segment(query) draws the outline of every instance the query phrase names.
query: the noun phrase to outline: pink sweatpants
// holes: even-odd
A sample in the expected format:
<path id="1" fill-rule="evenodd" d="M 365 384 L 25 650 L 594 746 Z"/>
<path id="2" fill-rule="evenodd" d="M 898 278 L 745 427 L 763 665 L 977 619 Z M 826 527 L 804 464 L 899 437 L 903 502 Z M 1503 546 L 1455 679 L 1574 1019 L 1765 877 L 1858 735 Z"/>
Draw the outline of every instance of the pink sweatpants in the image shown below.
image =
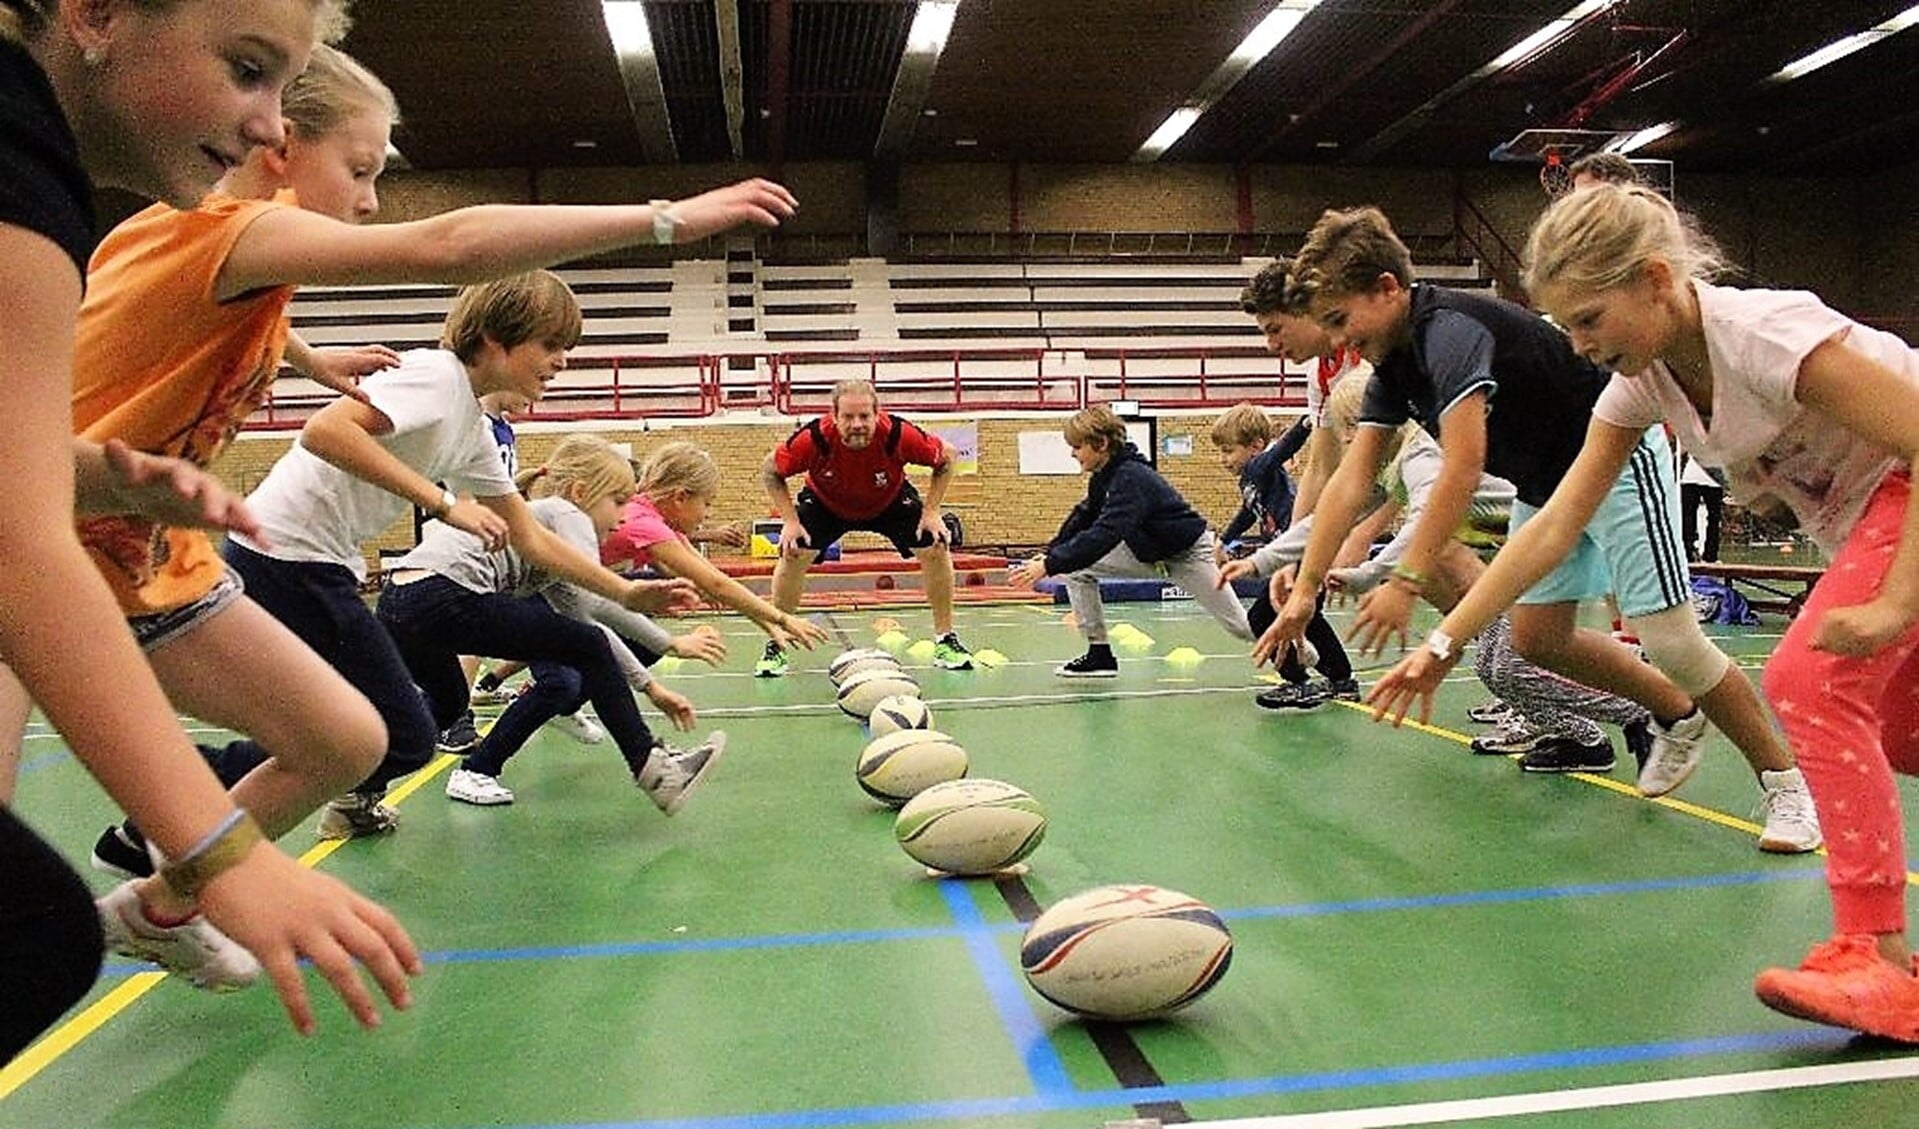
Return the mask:
<path id="1" fill-rule="evenodd" d="M 1911 493 L 1909 474 L 1899 471 L 1882 480 L 1862 516 L 1765 667 L 1762 686 L 1784 730 L 1811 792 L 1825 835 L 1828 852 L 1827 873 L 1838 934 L 1905 932 L 1906 857 L 1902 813 L 1893 772 L 1919 776 L 1919 623 L 1870 657 L 1854 658 L 1813 650 L 1810 645 L 1821 618 L 1832 608 L 1865 603 L 1879 591 L 1898 545 Z"/>

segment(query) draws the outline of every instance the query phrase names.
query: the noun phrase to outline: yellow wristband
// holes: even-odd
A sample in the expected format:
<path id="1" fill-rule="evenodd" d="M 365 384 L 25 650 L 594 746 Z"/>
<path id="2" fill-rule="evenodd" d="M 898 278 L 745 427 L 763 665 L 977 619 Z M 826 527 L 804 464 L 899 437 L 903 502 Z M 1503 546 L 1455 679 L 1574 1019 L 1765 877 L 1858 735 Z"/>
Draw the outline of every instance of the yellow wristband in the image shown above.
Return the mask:
<path id="1" fill-rule="evenodd" d="M 182 897 L 193 899 L 215 878 L 240 862 L 264 837 L 257 823 L 242 809 L 236 809 L 234 816 L 230 816 L 215 832 L 181 859 L 163 863 L 158 870 L 168 886 Z"/>

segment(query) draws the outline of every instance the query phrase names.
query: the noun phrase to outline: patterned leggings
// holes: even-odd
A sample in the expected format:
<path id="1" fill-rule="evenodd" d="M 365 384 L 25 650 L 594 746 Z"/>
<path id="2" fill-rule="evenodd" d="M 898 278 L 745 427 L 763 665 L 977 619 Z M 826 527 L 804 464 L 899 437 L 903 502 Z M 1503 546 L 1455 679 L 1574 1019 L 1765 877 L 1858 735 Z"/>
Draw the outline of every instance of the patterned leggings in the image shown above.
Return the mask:
<path id="1" fill-rule="evenodd" d="M 1887 646 L 1861 659 L 1811 649 L 1820 621 L 1833 609 L 1864 603 L 1878 592 L 1895 556 L 1910 497 L 1910 475 L 1899 471 L 1880 482 L 1865 511 L 1766 665 L 1761 683 L 1797 759 L 1826 834 L 1826 872 L 1839 933 L 1904 933 L 1906 861 L 1901 804 L 1893 773 L 1919 776 L 1919 624 L 1914 624 Z"/>
<path id="2" fill-rule="evenodd" d="M 1509 704 L 1530 723 L 1550 733 L 1593 745 L 1606 737 L 1598 722 L 1622 726 L 1651 719 L 1646 709 L 1624 698 L 1571 680 L 1533 664 L 1519 655 L 1512 643 L 1510 618 L 1503 614 L 1478 636 L 1475 658 L 1475 674 L 1497 696 Z"/>

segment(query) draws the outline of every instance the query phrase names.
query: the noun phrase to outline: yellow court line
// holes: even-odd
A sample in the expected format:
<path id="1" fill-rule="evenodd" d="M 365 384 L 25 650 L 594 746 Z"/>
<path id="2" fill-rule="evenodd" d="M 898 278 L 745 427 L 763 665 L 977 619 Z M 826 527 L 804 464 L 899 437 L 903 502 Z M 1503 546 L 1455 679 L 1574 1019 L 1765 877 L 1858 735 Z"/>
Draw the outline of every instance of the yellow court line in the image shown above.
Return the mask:
<path id="1" fill-rule="evenodd" d="M 169 973 L 158 971 L 136 973 L 69 1020 L 56 1027 L 0 1070 L 0 1100 L 3 1100 L 165 980 Z M 456 754 L 442 754 L 387 794 L 386 803 L 395 807 L 461 758 Z M 312 869 L 350 840 L 322 840 L 299 857 L 299 863 Z"/>

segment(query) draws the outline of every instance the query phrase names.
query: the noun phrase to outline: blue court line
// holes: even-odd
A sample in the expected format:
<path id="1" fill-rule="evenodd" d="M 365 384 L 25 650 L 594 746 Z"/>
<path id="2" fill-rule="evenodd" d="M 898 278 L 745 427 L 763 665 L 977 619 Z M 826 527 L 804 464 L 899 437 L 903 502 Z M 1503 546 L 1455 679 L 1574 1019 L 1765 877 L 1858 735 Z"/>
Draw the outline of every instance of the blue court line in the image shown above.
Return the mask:
<path id="1" fill-rule="evenodd" d="M 949 878 L 938 881 L 941 895 L 960 928 L 969 953 L 1013 1046 L 1018 1050 L 1034 1089 L 1042 1098 L 1073 1092 L 1074 1086 L 1049 1036 L 1030 1006 L 1025 988 L 1016 978 L 993 940 L 993 933 L 1007 931 L 990 926 L 976 906 L 965 881 Z M 1024 926 L 1014 921 L 1010 927 L 1024 931 Z"/>
<path id="2" fill-rule="evenodd" d="M 23 777 L 53 766 L 74 761 L 72 753 L 64 749 L 59 751 L 23 758 L 18 769 L 18 775 Z"/>
<path id="3" fill-rule="evenodd" d="M 1655 1063 L 1731 1054 L 1800 1051 L 1842 1054 L 1853 1040 L 1850 1032 L 1807 1029 L 1442 1062 L 1138 1088 L 1075 1091 L 1019 1097 L 972 1099 L 911 1104 L 788 1111 L 690 1118 L 582 1123 L 552 1123 L 520 1129 L 805 1129 L 1063 1112 L 1155 1102 L 1193 1102 L 1308 1093 L 1328 1093 L 1372 1087 L 1481 1079 L 1546 1071 Z"/>
<path id="4" fill-rule="evenodd" d="M 460 964 L 588 958 L 602 958 L 960 939 L 987 943 L 994 956 L 992 965 L 1005 971 L 1004 963 L 984 939 L 986 935 L 1023 933 L 1021 922 L 987 922 L 965 894 L 965 884 L 955 879 L 942 880 L 941 890 L 960 925 L 734 937 L 440 951 L 421 954 L 427 964 Z M 1218 911 L 1226 921 L 1310 917 L 1518 903 L 1570 898 L 1603 897 L 1779 882 L 1823 880 L 1822 868 L 1784 867 L 1764 871 L 1404 897 L 1252 907 Z M 103 974 L 124 976 L 152 970 L 149 964 L 118 961 L 107 964 Z M 964 913 L 954 905 L 956 897 L 965 901 Z"/>

